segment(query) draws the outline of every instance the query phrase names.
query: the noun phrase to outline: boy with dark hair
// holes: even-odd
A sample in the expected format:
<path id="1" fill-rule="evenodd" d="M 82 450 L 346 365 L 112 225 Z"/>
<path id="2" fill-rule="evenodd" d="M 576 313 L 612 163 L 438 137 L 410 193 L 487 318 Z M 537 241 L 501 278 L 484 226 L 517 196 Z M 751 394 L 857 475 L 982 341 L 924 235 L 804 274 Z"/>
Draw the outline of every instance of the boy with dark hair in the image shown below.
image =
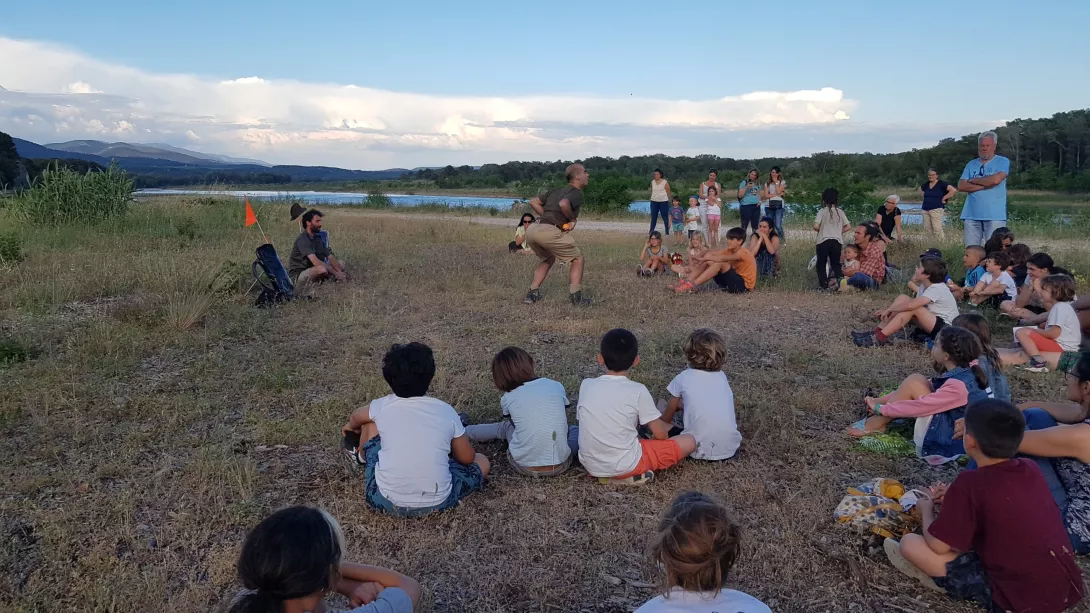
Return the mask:
<path id="1" fill-rule="evenodd" d="M 922 518 L 923 535 L 908 534 L 899 542 L 889 538 L 884 543 L 887 556 L 898 570 L 937 591 L 945 590 L 951 598 L 972 601 L 990 611 L 1057 613 L 1075 606 L 1083 597 L 1082 579 L 1060 513 L 1039 468 L 1031 459 L 1014 457 L 1025 433 L 1025 420 L 1020 410 L 1008 402 L 988 398 L 968 406 L 964 422 L 964 447 L 979 468 L 962 471 L 950 487 L 940 484 L 931 488 L 933 498 L 923 498 L 916 503 Z M 935 518 L 934 504 L 942 504 L 942 513 Z"/>
<path id="2" fill-rule="evenodd" d="M 365 498 L 372 508 L 398 516 L 415 517 L 455 507 L 468 494 L 483 487 L 490 465 L 485 456 L 475 453 L 457 413 L 449 404 L 426 395 L 436 369 L 432 350 L 422 343 L 392 345 L 383 360 L 382 373 L 393 393 L 356 409 L 342 428 L 344 450 L 354 468 L 365 465 Z"/>
<path id="3" fill-rule="evenodd" d="M 986 271 L 968 295 L 967 300 L 977 306 L 986 305 L 998 309 L 1003 301 L 1014 300 L 1017 296 L 1017 287 L 1013 278 L 1009 273 L 1010 257 L 1008 253 L 1000 251 L 988 254 L 984 262 Z"/>
<path id="4" fill-rule="evenodd" d="M 890 306 L 875 313 L 881 324 L 872 331 L 852 331 L 852 337 L 856 345 L 862 347 L 887 344 L 890 336 L 901 330 L 910 323 L 915 323 L 918 327 L 929 339 L 934 340 L 942 329 L 959 315 L 957 304 L 949 288 L 945 283 L 948 268 L 943 260 L 931 258 L 921 260 L 914 274 L 913 280 L 921 287 L 918 296 L 914 298 L 904 295 L 898 296 Z"/>
<path id="5" fill-rule="evenodd" d="M 597 378 L 584 380 L 581 384 L 577 409 L 578 429 L 578 452 L 580 461 L 588 473 L 603 483 L 643 484 L 653 479 L 654 471 L 673 467 L 697 448 L 695 438 L 687 433 L 669 438 L 670 425 L 660 419 L 661 415 L 650 393 L 644 385 L 630 380 L 627 376 L 629 370 L 639 364 L 637 339 L 629 330 L 615 329 L 603 335 L 597 360 L 606 367 L 606 374 Z M 648 426 L 654 438 L 650 440 L 638 438 L 637 426 Z"/>
<path id="6" fill-rule="evenodd" d="M 971 245 L 965 248 L 965 252 L 963 256 L 963 265 L 967 274 L 960 285 L 952 282 L 948 284 L 955 298 L 960 301 L 966 299 L 970 291 L 975 288 L 980 279 L 986 272 L 983 262 L 986 254 L 983 248 L 977 245 Z"/>
<path id="7" fill-rule="evenodd" d="M 746 237 L 746 231 L 738 226 L 727 231 L 726 236 L 727 248 L 719 251 L 710 251 L 699 257 L 694 256 L 693 261 L 709 264 L 698 276 L 690 279 L 684 279 L 670 288 L 679 293 L 690 292 L 710 280 L 714 280 L 719 289 L 731 293 L 744 293 L 754 289 L 757 277 L 757 267 L 753 253 L 742 247 Z"/>

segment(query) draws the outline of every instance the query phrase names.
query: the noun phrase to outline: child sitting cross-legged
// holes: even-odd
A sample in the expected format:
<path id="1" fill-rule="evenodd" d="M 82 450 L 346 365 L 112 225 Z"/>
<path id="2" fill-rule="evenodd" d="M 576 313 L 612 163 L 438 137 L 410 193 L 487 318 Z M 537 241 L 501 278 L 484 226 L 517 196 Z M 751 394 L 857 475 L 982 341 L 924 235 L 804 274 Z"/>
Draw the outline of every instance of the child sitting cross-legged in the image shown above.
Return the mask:
<path id="1" fill-rule="evenodd" d="M 326 612 L 324 600 L 327 594 L 334 592 L 344 595 L 353 609 L 348 613 L 411 613 L 422 592 L 418 581 L 394 571 L 380 567 L 349 563 L 342 560 L 345 549 L 343 533 L 337 521 L 324 511 L 303 506 L 281 509 L 261 521 L 246 537 L 237 565 L 238 577 L 244 588 L 228 605 L 227 613 L 269 613 Z"/>
<path id="2" fill-rule="evenodd" d="M 965 300 L 986 272 L 984 265 L 985 253 L 984 249 L 977 245 L 971 245 L 965 248 L 965 252 L 963 256 L 963 264 L 965 268 L 966 275 L 961 284 L 955 283 L 952 281 L 948 284 L 955 298 L 960 301 Z"/>
<path id="3" fill-rule="evenodd" d="M 739 526 L 733 521 L 725 508 L 703 493 L 695 492 L 683 492 L 676 497 L 660 522 L 651 550 L 654 562 L 660 564 L 665 577 L 665 593 L 652 599 L 637 609 L 635 613 L 770 613 L 769 607 L 750 595 L 726 587 L 730 571 L 741 552 L 741 538 Z"/>
<path id="4" fill-rule="evenodd" d="M 737 428 L 733 393 L 726 375 L 722 369 L 726 354 L 725 343 L 719 334 L 709 329 L 698 329 L 693 331 L 682 348 L 691 366 L 675 377 L 667 387 L 671 397 L 661 418 L 664 423 L 670 426 L 677 411 L 682 411 L 684 433 L 692 435 L 696 441 L 696 448 L 689 457 L 704 460 L 721 460 L 733 457 L 740 445 L 742 437 Z"/>
<path id="5" fill-rule="evenodd" d="M 426 395 L 435 372 L 435 365 L 432 350 L 424 344 L 416 342 L 392 346 L 383 359 L 382 373 L 393 393 L 355 410 L 342 428 L 344 449 L 354 466 L 365 465 L 365 498 L 374 509 L 405 517 L 414 517 L 451 508 L 472 492 L 483 488 L 490 465 L 485 456 L 475 453 L 457 413 L 448 403 Z"/>
<path id="6" fill-rule="evenodd" d="M 670 269 L 682 277 L 692 274 L 699 274 L 708 264 L 698 260 L 699 257 L 704 255 L 708 250 L 702 233 L 698 232 L 692 235 L 689 240 L 688 255 L 688 262 L 683 264 L 675 264 L 671 265 Z"/>
<path id="7" fill-rule="evenodd" d="M 641 249 L 640 264 L 636 271 L 639 276 L 648 276 L 668 270 L 672 264 L 670 261 L 670 255 L 668 251 L 662 244 L 662 237 L 660 232 L 656 231 L 652 231 L 649 235 L 644 245 Z"/>
<path id="8" fill-rule="evenodd" d="M 1005 251 L 989 253 L 984 263 L 986 271 L 981 277 L 976 286 L 968 292 L 967 300 L 976 306 L 985 305 L 998 309 L 1001 303 L 1007 300 L 1014 300 L 1017 294 L 1017 287 L 1013 278 L 1009 273 L 1010 257 Z"/>
<path id="9" fill-rule="evenodd" d="M 566 410 L 569 403 L 563 385 L 555 381 L 535 376 L 533 358 L 525 351 L 516 347 L 506 347 L 494 357 L 491 367 L 494 385 L 504 393 L 500 399 L 503 416 L 510 418 L 502 422 L 466 426 L 466 433 L 471 441 L 478 442 L 500 439 L 508 441 L 508 459 L 515 471 L 521 474 L 535 476 L 552 476 L 561 474 L 570 467 L 572 454 L 568 444 L 568 428 Z"/>
<path id="10" fill-rule="evenodd" d="M 1057 506 L 1039 467 L 1029 458 L 1015 458 L 1025 431 L 1025 418 L 1015 406 L 999 400 L 986 400 L 969 405 L 964 419 L 964 448 L 978 468 L 963 471 L 948 488 L 941 483 L 932 488 L 932 496 L 916 502 L 922 519 L 923 535 L 908 534 L 899 542 L 888 538 L 884 544 L 888 558 L 897 569 L 933 590 L 943 590 L 954 599 L 971 601 L 991 612 L 1010 611 L 1041 613 L 1057 613 L 1071 608 L 1083 598 L 1082 577 Z M 935 518 L 935 504 L 942 506 Z"/>
<path id="11" fill-rule="evenodd" d="M 669 437 L 670 424 L 660 419 L 661 415 L 646 386 L 628 379 L 628 371 L 639 363 L 637 339 L 629 330 L 615 329 L 606 333 L 601 340 L 598 362 L 606 367 L 606 374 L 594 379 L 585 379 L 581 384 L 578 403 L 578 458 L 588 473 L 604 483 L 640 484 L 652 480 L 655 471 L 670 468 L 692 453 L 696 447 L 696 439 L 690 433 Z M 650 440 L 639 438 L 637 428 L 642 425 L 648 426 L 654 438 Z"/>
<path id="12" fill-rule="evenodd" d="M 731 293 L 745 293 L 753 290 L 756 284 L 757 272 L 756 262 L 753 253 L 743 247 L 746 236 L 745 230 L 738 227 L 726 231 L 727 249 L 707 251 L 704 255 L 693 259 L 698 263 L 706 264 L 705 268 L 697 274 L 692 273 L 687 277 L 671 288 L 678 293 L 690 292 L 710 280 L 714 280 L 719 289 Z"/>
<path id="13" fill-rule="evenodd" d="M 947 267 L 944 260 L 929 258 L 922 260 L 913 277 L 919 288 L 919 295 L 914 298 L 904 295 L 898 296 L 890 306 L 875 313 L 882 324 L 873 331 L 852 331 L 852 337 L 856 345 L 861 347 L 888 344 L 890 336 L 898 332 L 910 323 L 914 323 L 933 341 L 938 333 L 959 315 L 957 304 L 949 288 L 945 283 L 947 276 Z"/>
<path id="14" fill-rule="evenodd" d="M 933 345 L 931 356 L 937 375 L 930 378 L 920 374 L 913 374 L 906 378 L 896 391 L 878 398 L 868 397 L 865 401 L 871 416 L 854 424 L 849 431 L 850 436 L 860 437 L 885 431 L 887 425 L 896 418 L 915 418 L 913 440 L 917 448 L 917 454 L 933 465 L 955 460 L 965 453 L 962 442 L 954 439 L 954 422 L 963 416 L 966 405 L 992 397 L 988 376 L 979 364 L 982 348 L 976 336 L 966 329 L 946 325 L 939 333 Z"/>
<path id="15" fill-rule="evenodd" d="M 1051 369 L 1056 369 L 1064 352 L 1079 352 L 1082 335 L 1080 321 L 1072 303 L 1075 296 L 1075 286 L 1073 278 L 1065 274 L 1053 274 L 1040 279 L 1040 297 L 1048 313 L 1046 321 L 1036 327 L 1021 327 L 1015 329 L 1015 338 L 1022 349 L 1006 349 L 999 351 L 1004 365 L 1029 364 L 1024 368 L 1031 372 L 1046 372 Z"/>

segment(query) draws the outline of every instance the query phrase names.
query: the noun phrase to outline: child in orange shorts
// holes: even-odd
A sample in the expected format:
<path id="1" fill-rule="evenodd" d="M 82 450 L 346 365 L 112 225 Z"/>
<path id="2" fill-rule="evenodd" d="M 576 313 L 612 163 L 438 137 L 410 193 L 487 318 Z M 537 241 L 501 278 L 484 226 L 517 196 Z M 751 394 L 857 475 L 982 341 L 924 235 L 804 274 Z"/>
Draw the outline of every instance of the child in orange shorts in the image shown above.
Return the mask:
<path id="1" fill-rule="evenodd" d="M 615 329 L 603 335 L 597 360 L 606 368 L 606 375 L 582 381 L 577 412 L 578 423 L 578 454 L 581 463 L 588 473 L 604 483 L 642 484 L 651 481 L 655 471 L 670 468 L 692 453 L 696 447 L 696 439 L 687 433 L 669 437 L 671 425 L 664 420 L 646 386 L 628 379 L 628 371 L 639 363 L 637 339 L 629 330 Z M 642 425 L 649 427 L 654 439 L 639 439 L 637 428 Z"/>

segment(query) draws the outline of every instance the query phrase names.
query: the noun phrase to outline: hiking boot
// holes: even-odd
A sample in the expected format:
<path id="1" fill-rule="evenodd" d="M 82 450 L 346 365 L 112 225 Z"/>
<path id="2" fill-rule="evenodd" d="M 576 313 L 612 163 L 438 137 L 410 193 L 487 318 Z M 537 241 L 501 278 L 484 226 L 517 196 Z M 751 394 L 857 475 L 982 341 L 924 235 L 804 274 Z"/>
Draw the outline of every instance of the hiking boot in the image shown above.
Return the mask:
<path id="1" fill-rule="evenodd" d="M 1023 367 L 1027 372 L 1038 373 L 1049 372 L 1048 363 L 1039 357 L 1031 357 L 1030 362 Z"/>
<path id="2" fill-rule="evenodd" d="M 469 424 L 470 418 L 467 412 L 458 412 L 457 414 L 463 427 L 467 427 Z"/>
<path id="3" fill-rule="evenodd" d="M 875 345 L 875 337 L 873 331 L 852 331 L 851 334 L 854 344 L 858 347 L 871 347 Z"/>
<path id="4" fill-rule="evenodd" d="M 342 438 L 342 452 L 346 462 L 347 467 L 354 473 L 359 473 L 365 465 L 365 461 L 360 443 L 360 435 L 355 433 L 350 433 Z"/>
<path id="5" fill-rule="evenodd" d="M 591 299 L 583 297 L 581 290 L 570 294 L 569 299 L 572 304 L 576 306 L 587 306 L 592 303 Z"/>
<path id="6" fill-rule="evenodd" d="M 533 304 L 544 299 L 540 292 L 540 289 L 531 289 L 527 294 L 524 300 L 524 304 Z"/>

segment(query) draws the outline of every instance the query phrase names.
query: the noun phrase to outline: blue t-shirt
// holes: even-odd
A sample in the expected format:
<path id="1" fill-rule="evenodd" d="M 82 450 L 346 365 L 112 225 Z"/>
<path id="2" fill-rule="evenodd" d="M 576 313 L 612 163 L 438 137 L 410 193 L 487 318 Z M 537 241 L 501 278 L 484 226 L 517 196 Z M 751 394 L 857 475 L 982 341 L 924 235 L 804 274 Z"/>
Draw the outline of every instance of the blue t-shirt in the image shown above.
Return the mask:
<path id="1" fill-rule="evenodd" d="M 743 197 L 739 200 L 741 205 L 755 205 L 760 204 L 759 191 L 759 187 L 755 182 L 745 193 Z M 738 190 L 745 189 L 748 181 L 744 180 L 739 183 Z"/>
<path id="2" fill-rule="evenodd" d="M 675 224 L 679 224 L 683 223 L 684 216 L 684 212 L 680 206 L 675 205 L 670 208 L 669 213 L 671 221 Z"/>
<path id="3" fill-rule="evenodd" d="M 1007 220 L 1007 192 L 1006 177 L 1002 182 L 993 187 L 968 194 L 961 216 L 962 220 L 984 221 Z M 969 180 L 993 175 L 999 172 L 1010 173 L 1010 160 L 1003 156 L 997 155 L 986 163 L 982 164 L 979 158 L 970 161 L 966 166 L 961 176 L 961 180 Z"/>
<path id="4" fill-rule="evenodd" d="M 964 287 L 975 287 L 986 271 L 983 265 L 978 265 L 978 266 L 968 271 L 967 270 Z"/>

